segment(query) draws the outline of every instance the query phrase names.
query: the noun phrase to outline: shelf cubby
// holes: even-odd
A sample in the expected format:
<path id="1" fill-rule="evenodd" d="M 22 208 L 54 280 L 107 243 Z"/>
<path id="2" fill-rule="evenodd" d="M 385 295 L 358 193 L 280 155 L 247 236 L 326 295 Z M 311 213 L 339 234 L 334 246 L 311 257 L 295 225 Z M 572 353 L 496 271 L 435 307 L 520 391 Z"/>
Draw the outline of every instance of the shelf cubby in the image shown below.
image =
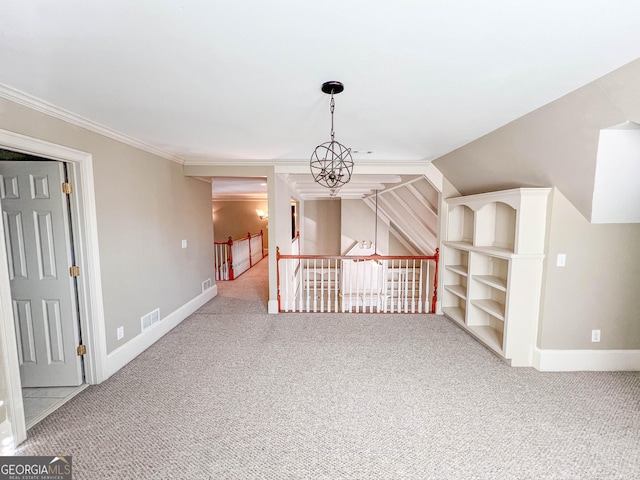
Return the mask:
<path id="1" fill-rule="evenodd" d="M 453 247 L 446 247 L 444 254 L 444 260 L 445 270 L 459 275 L 468 276 L 469 260 L 469 251 Z"/>
<path id="2" fill-rule="evenodd" d="M 505 305 L 496 300 L 490 299 L 472 299 L 471 304 L 500 321 L 504 321 L 505 317 Z M 471 324 L 475 324 L 475 322 L 470 320 L 469 323 Z"/>
<path id="3" fill-rule="evenodd" d="M 466 286 L 464 285 L 445 285 L 444 289 L 463 300 L 466 300 Z"/>
<path id="4" fill-rule="evenodd" d="M 466 316 L 465 312 L 465 308 L 459 305 L 458 306 L 454 306 L 442 307 L 443 313 L 453 320 L 459 323 L 464 325 Z"/>
<path id="5" fill-rule="evenodd" d="M 454 242 L 471 245 L 473 241 L 474 225 L 474 213 L 472 209 L 465 205 L 460 205 L 453 208 L 449 211 L 449 216 L 450 220 L 447 225 L 447 240 Z"/>
<path id="6" fill-rule="evenodd" d="M 500 331 L 488 325 L 474 325 L 468 327 L 469 331 L 480 340 L 499 354 L 503 354 L 503 344 L 504 340 L 502 331 Z"/>
<path id="7" fill-rule="evenodd" d="M 474 241 L 474 245 L 502 249 L 510 252 L 514 252 L 515 246 L 515 230 L 516 210 L 510 206 L 502 202 L 490 202 L 476 212 L 476 225 Z"/>
<path id="8" fill-rule="evenodd" d="M 500 277 L 491 275 L 474 275 L 474 280 L 487 285 L 491 287 L 501 291 L 506 292 L 506 280 Z"/>
<path id="9" fill-rule="evenodd" d="M 447 246 L 444 250 L 444 276 L 443 280 L 444 284 L 443 299 L 442 303 L 443 309 L 449 317 L 464 325 L 466 314 L 466 304 L 468 285 L 469 259 L 469 251 Z"/>
<path id="10" fill-rule="evenodd" d="M 471 275 L 474 280 L 492 288 L 505 292 L 507 287 L 507 280 L 509 263 L 508 259 L 498 257 L 477 252 L 473 252 L 472 270 Z"/>
<path id="11" fill-rule="evenodd" d="M 477 336 L 484 340 L 487 345 L 497 352 L 502 354 L 504 351 L 504 317 L 501 319 L 497 317 L 501 308 L 496 301 L 493 305 L 490 300 L 472 300 L 470 309 L 467 318 L 467 327 Z"/>

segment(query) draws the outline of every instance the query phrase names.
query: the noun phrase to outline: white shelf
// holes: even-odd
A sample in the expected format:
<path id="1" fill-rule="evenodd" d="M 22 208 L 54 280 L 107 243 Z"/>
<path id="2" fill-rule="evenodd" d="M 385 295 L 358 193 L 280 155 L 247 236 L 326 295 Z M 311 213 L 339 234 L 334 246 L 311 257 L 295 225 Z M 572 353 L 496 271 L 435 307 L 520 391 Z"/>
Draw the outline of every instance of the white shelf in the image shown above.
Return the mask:
<path id="1" fill-rule="evenodd" d="M 540 310 L 539 304 L 545 244 L 548 188 L 519 188 L 510 190 L 446 199 L 443 211 L 445 215 L 445 239 L 442 243 L 443 253 L 443 312 L 480 341 L 495 351 L 515 366 L 532 366 Z"/>
<path id="2" fill-rule="evenodd" d="M 494 317 L 500 320 L 504 321 L 505 318 L 504 313 L 504 306 L 498 302 L 488 299 L 471 299 L 471 304 L 475 306 L 488 313 Z"/>
<path id="3" fill-rule="evenodd" d="M 481 325 L 483 326 L 469 326 L 467 327 L 471 333 L 492 349 L 501 354 L 503 353 L 503 337 L 502 333 L 488 326 Z"/>
<path id="4" fill-rule="evenodd" d="M 484 284 L 501 291 L 506 292 L 506 286 L 507 288 L 506 280 L 500 277 L 492 275 L 473 275 L 472 278 Z"/>
<path id="5" fill-rule="evenodd" d="M 477 252 L 489 255 L 507 259 L 517 256 L 519 256 L 509 249 L 497 247 L 481 246 L 475 246 L 467 242 L 457 242 L 445 241 L 444 244 L 448 246 L 462 250 L 469 251 Z"/>
<path id="6" fill-rule="evenodd" d="M 445 285 L 444 289 L 464 300 L 466 300 L 466 287 L 465 287 L 461 285 Z"/>
<path id="7" fill-rule="evenodd" d="M 465 324 L 465 310 L 459 307 L 443 307 L 442 309 L 444 314 L 453 320 L 461 324 Z"/>
<path id="8" fill-rule="evenodd" d="M 467 266 L 465 265 L 446 265 L 445 268 L 450 271 L 459 275 L 465 276 L 466 277 L 468 275 L 467 270 Z"/>
<path id="9" fill-rule="evenodd" d="M 474 248 L 474 246 L 471 242 L 461 241 L 446 241 L 445 244 L 450 246 L 464 250 L 466 250 Z"/>

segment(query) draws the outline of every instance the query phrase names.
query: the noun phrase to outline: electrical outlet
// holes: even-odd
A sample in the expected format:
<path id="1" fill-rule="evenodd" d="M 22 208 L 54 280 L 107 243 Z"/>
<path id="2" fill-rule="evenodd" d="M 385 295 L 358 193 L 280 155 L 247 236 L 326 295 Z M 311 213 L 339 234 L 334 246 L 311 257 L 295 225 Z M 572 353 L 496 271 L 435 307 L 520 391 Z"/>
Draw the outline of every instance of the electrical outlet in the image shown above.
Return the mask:
<path id="1" fill-rule="evenodd" d="M 591 341 L 594 342 L 600 342 L 600 337 L 601 331 L 599 330 L 592 330 L 592 334 Z"/>
<path id="2" fill-rule="evenodd" d="M 121 326 L 117 328 L 117 340 L 119 340 L 123 338 L 124 336 L 124 328 L 125 327 Z"/>
<path id="3" fill-rule="evenodd" d="M 566 263 L 566 254 L 558 254 L 557 257 L 557 266 L 560 267 L 564 267 Z"/>
<path id="4" fill-rule="evenodd" d="M 187 240 L 185 239 L 186 240 L 182 240 L 182 247 L 183 249 L 187 248 Z"/>

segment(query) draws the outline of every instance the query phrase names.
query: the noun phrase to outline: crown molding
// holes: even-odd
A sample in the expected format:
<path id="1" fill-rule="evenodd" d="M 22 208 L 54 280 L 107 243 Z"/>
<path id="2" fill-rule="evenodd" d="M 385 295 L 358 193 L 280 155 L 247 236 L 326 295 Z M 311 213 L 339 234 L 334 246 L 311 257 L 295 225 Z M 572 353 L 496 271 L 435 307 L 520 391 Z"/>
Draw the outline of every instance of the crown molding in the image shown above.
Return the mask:
<path id="1" fill-rule="evenodd" d="M 88 119 L 30 95 L 3 84 L 0 84 L 0 97 L 4 98 L 11 101 L 72 124 L 128 145 L 182 165 L 184 164 L 184 160 L 159 148 Z"/>
<path id="2" fill-rule="evenodd" d="M 231 201 L 258 201 L 263 202 L 269 199 L 266 193 L 262 194 L 240 194 L 234 195 L 228 194 L 212 195 L 212 202 Z"/>
<path id="3" fill-rule="evenodd" d="M 256 159 L 185 159 L 184 166 L 191 167 L 274 167 L 276 173 L 309 173 L 309 160 L 301 160 L 265 159 L 258 160 Z M 353 166 L 358 168 L 358 173 L 375 174 L 385 173 L 408 174 L 421 174 L 434 167 L 429 160 L 360 160 L 355 162 L 355 166 Z"/>
<path id="4" fill-rule="evenodd" d="M 269 159 L 265 160 L 247 159 L 185 159 L 183 163 L 184 166 L 199 167 L 197 166 L 236 167 L 242 166 L 253 167 L 275 166 L 278 162 Z"/>

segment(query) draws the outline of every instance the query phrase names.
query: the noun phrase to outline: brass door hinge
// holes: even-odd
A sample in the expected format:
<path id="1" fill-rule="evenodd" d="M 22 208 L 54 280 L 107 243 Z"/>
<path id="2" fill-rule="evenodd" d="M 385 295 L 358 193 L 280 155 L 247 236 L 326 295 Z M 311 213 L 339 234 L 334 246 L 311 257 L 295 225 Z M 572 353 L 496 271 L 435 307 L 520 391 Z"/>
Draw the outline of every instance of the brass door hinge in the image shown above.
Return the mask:
<path id="1" fill-rule="evenodd" d="M 80 268 L 77 266 L 74 266 L 70 267 L 70 276 L 72 277 L 76 277 L 80 276 Z"/>
<path id="2" fill-rule="evenodd" d="M 79 345 L 77 348 L 77 355 L 79 356 L 86 355 L 87 352 L 86 345 Z"/>
<path id="3" fill-rule="evenodd" d="M 64 194 L 68 194 L 67 195 L 72 193 L 72 187 L 70 183 L 66 182 L 62 183 L 62 190 Z"/>

